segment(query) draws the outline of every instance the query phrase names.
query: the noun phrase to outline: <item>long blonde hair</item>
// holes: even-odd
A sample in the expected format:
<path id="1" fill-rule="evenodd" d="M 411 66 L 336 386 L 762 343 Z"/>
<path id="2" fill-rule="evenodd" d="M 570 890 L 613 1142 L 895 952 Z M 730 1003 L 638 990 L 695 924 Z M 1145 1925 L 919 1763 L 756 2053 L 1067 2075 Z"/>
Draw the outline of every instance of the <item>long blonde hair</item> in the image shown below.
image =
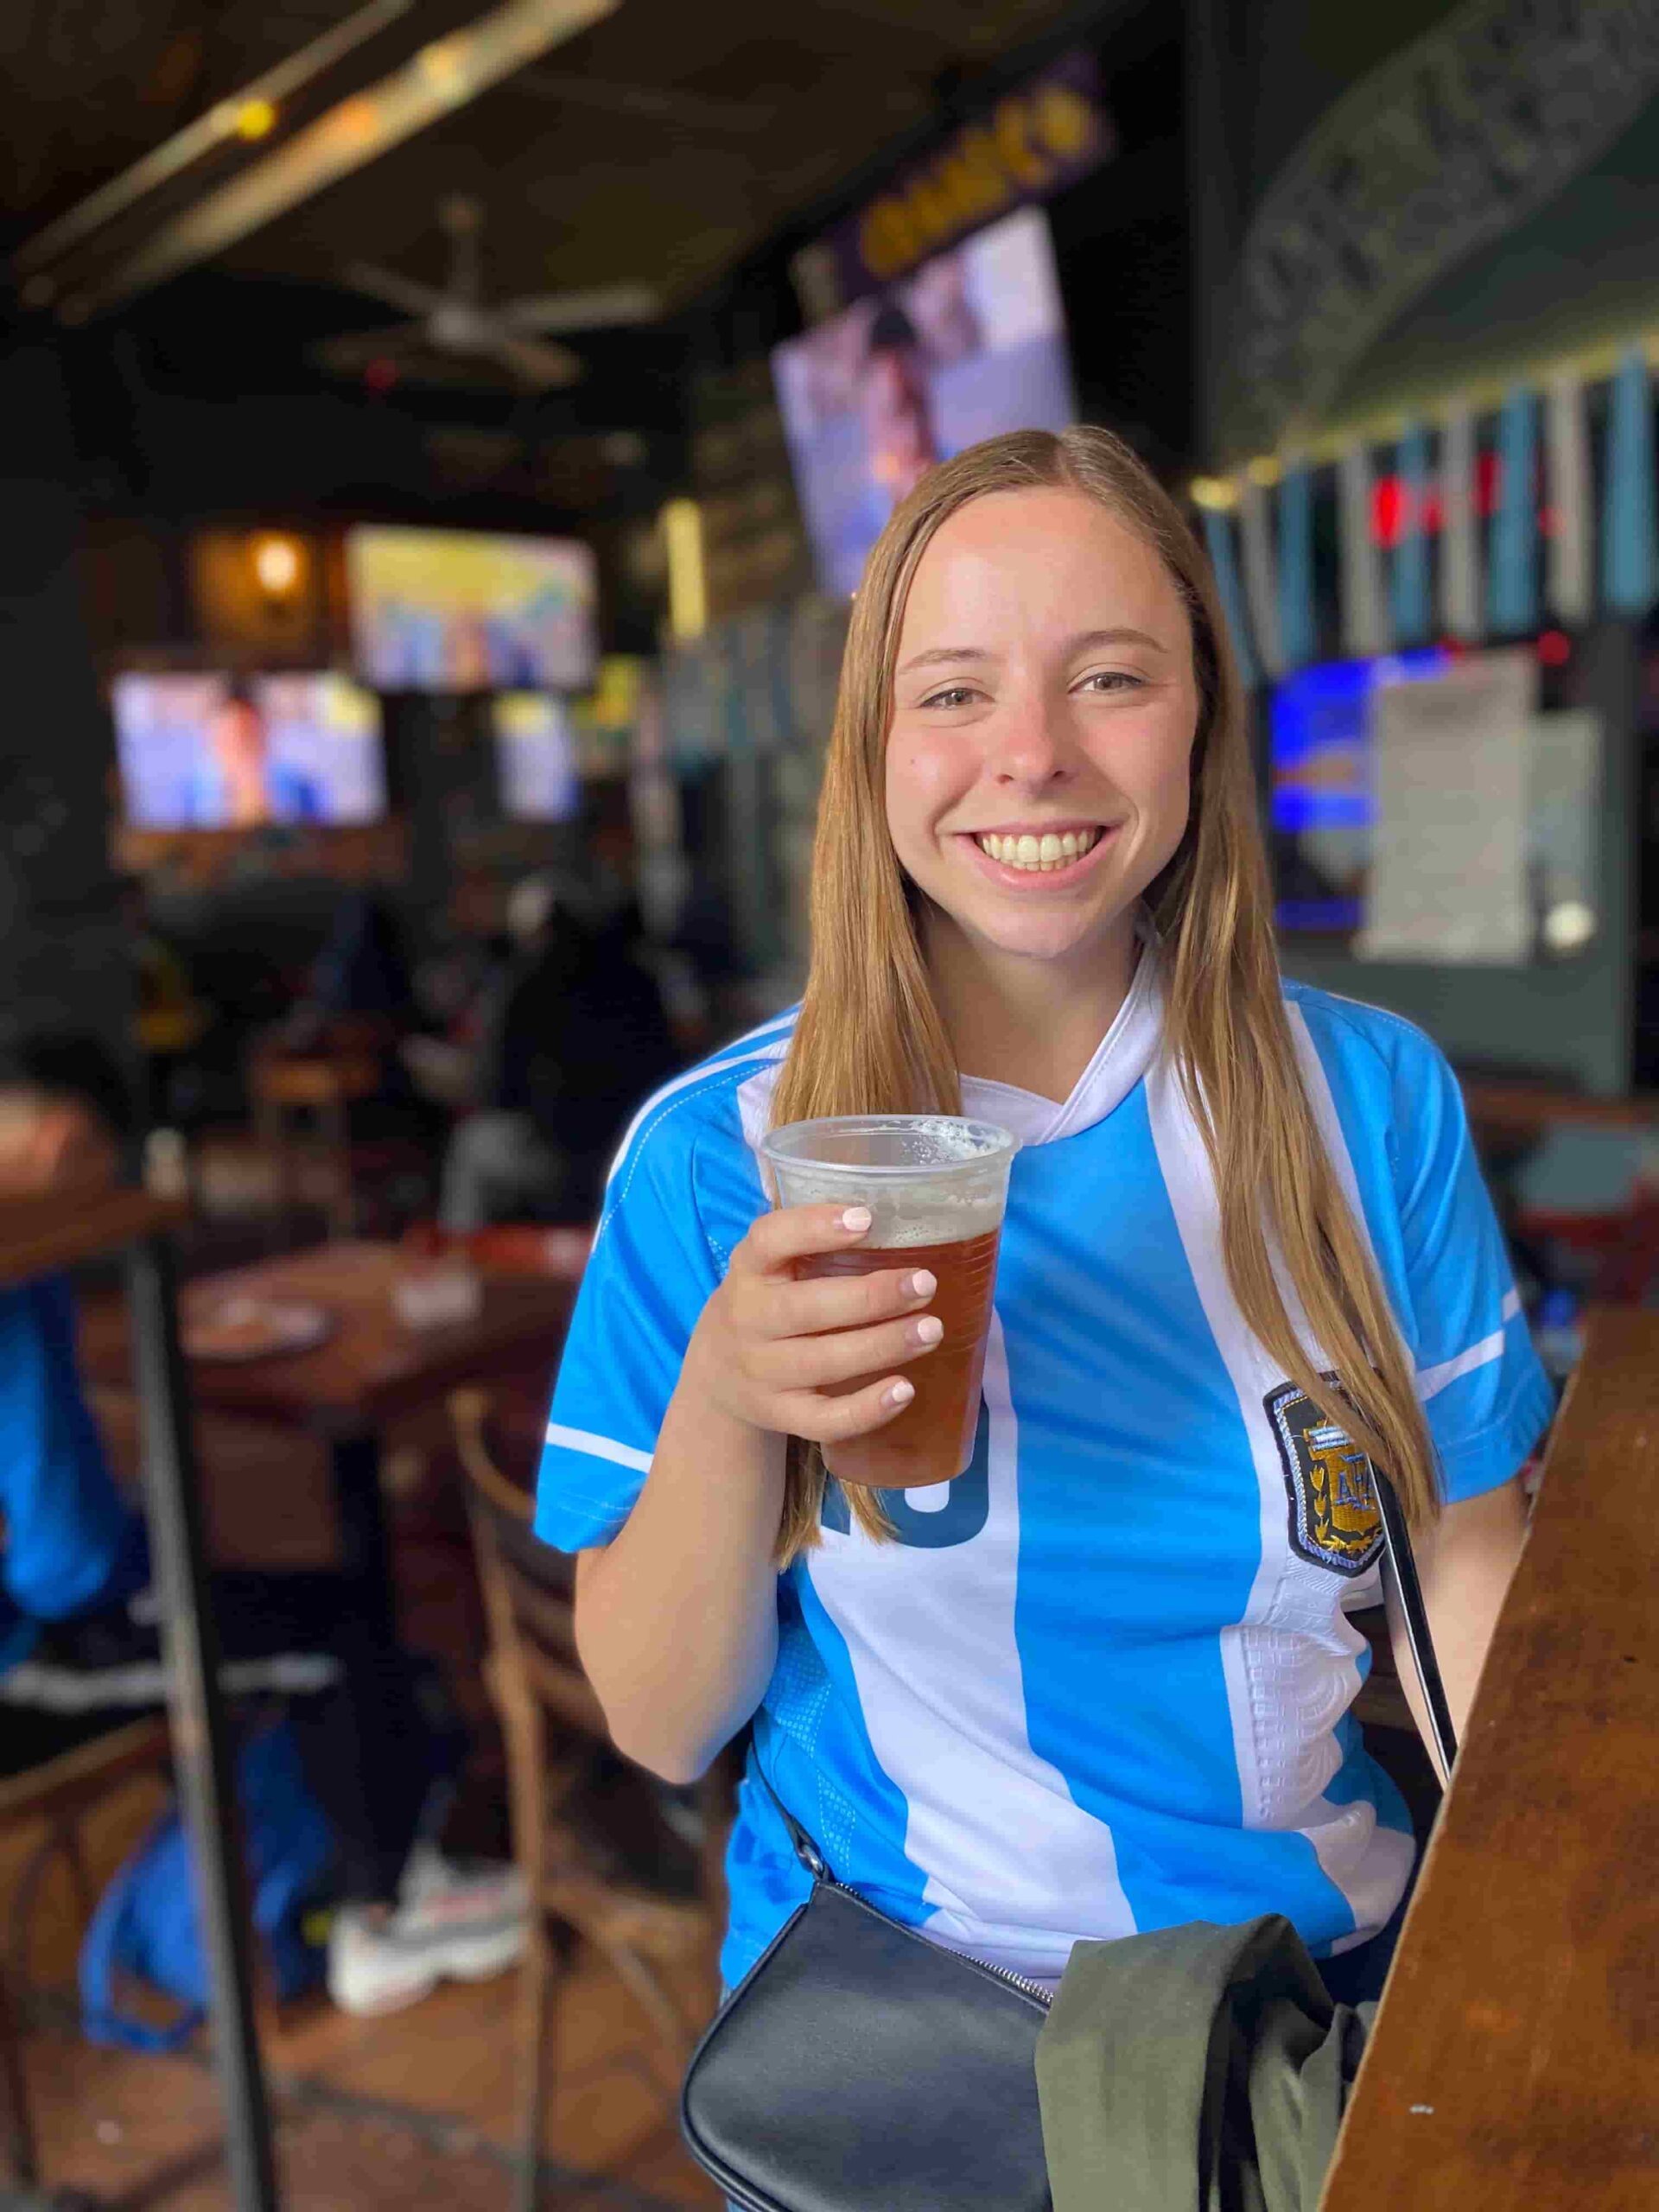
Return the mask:
<path id="1" fill-rule="evenodd" d="M 1160 556 L 1188 608 L 1199 698 L 1190 819 L 1177 853 L 1146 894 L 1163 944 L 1164 1043 L 1208 1152 L 1218 1197 L 1226 1275 L 1247 1326 L 1276 1364 L 1393 1479 L 1410 1521 L 1420 1525 L 1439 1510 L 1433 1455 L 1388 1295 L 1329 1159 L 1303 1084 L 1281 991 L 1242 692 L 1209 567 L 1175 505 L 1120 439 L 1098 428 L 1018 432 L 988 440 L 931 471 L 894 513 L 872 552 L 852 614 L 819 807 L 811 884 L 811 961 L 804 1001 L 772 1104 L 772 1125 L 821 1116 L 886 1111 L 960 1112 L 960 1085 L 951 1044 L 933 995 L 906 881 L 887 825 L 884 767 L 898 641 L 910 587 L 925 550 L 943 523 L 971 499 L 1037 486 L 1068 489 L 1097 500 Z M 816 1544 L 826 1473 L 818 1450 L 791 1439 L 779 1554 L 784 1562 Z M 1334 1385 L 1314 1369 L 1286 1305 L 1275 1249 L 1313 1336 L 1335 1368 Z M 893 1535 L 873 1493 L 849 1486 L 850 1511 L 872 1537 Z"/>

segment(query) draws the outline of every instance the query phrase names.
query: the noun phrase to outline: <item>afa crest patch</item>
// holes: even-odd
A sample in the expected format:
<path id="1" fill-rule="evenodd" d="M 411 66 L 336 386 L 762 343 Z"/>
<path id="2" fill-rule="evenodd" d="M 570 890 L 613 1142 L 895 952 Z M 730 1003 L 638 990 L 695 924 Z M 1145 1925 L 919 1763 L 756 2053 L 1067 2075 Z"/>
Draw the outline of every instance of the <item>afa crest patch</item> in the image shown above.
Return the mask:
<path id="1" fill-rule="evenodd" d="M 1382 1527 L 1370 1459 L 1294 1383 L 1285 1383 L 1268 1394 L 1264 1403 L 1278 1445 L 1288 1493 L 1290 1542 L 1299 1557 L 1350 1579 L 1363 1575 L 1377 1560 L 1384 1544 Z"/>

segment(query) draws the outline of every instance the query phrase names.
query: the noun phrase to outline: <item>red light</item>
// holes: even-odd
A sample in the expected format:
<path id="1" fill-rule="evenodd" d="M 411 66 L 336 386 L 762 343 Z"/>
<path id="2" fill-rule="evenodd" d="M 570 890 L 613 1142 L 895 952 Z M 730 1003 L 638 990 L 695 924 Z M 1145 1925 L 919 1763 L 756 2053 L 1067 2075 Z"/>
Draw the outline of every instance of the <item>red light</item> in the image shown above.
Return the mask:
<path id="1" fill-rule="evenodd" d="M 1379 478 L 1374 485 L 1371 503 L 1370 530 L 1374 542 L 1389 549 L 1397 544 L 1406 524 L 1408 501 L 1404 486 L 1398 476 L 1391 475 Z"/>
<path id="2" fill-rule="evenodd" d="M 378 395 L 383 395 L 391 390 L 397 383 L 398 372 L 396 362 L 386 357 L 376 357 L 367 363 L 364 371 L 364 380 L 369 390 Z"/>
<path id="3" fill-rule="evenodd" d="M 1571 640 L 1566 633 L 1557 630 L 1551 630 L 1541 634 L 1537 642 L 1537 657 L 1541 664 L 1549 667 L 1560 667 L 1570 659 L 1573 649 Z"/>

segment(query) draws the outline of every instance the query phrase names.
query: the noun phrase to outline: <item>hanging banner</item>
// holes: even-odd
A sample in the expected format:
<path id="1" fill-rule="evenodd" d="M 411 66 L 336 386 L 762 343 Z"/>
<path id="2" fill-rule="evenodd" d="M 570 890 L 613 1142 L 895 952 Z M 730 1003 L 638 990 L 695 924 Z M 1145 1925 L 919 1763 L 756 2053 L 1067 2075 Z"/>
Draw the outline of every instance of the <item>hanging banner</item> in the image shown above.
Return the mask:
<path id="1" fill-rule="evenodd" d="M 984 117 L 963 125 L 932 155 L 908 168 L 864 208 L 795 256 L 791 269 L 804 315 L 809 323 L 822 321 L 907 275 L 925 261 L 1020 205 L 1047 200 L 1098 166 L 1116 151 L 1116 131 L 1101 100 L 1097 63 L 1092 52 L 1075 51 L 1001 99 Z"/>
<path id="2" fill-rule="evenodd" d="M 1538 530 L 1535 485 L 1536 465 L 1536 405 L 1532 391 L 1516 386 L 1505 397 L 1498 423 L 1497 500 L 1491 524 L 1489 573 L 1489 621 L 1491 632 L 1499 637 L 1514 636 L 1535 628 L 1538 616 L 1537 567 Z"/>
<path id="3" fill-rule="evenodd" d="M 1343 451 L 1338 464 L 1340 587 L 1344 651 L 1353 658 L 1368 658 L 1389 650 L 1389 629 L 1380 553 L 1372 529 L 1372 477 L 1370 454 L 1365 447 L 1356 442 Z"/>
<path id="4" fill-rule="evenodd" d="M 1634 346 L 1626 352 L 1613 378 L 1610 397 L 1603 520 L 1603 593 L 1608 608 L 1618 614 L 1637 617 L 1646 614 L 1659 594 L 1659 518 L 1656 515 L 1651 381 L 1645 354 Z"/>
<path id="5" fill-rule="evenodd" d="M 1554 525 L 1546 547 L 1546 595 L 1550 612 L 1557 620 L 1572 628 L 1587 624 L 1592 610 L 1590 455 L 1583 380 L 1575 371 L 1565 371 L 1551 379 L 1546 403 L 1547 485 Z"/>
<path id="6" fill-rule="evenodd" d="M 1278 491 L 1280 565 L 1278 585 L 1279 645 L 1285 666 L 1294 669 L 1312 662 L 1317 655 L 1317 623 L 1313 577 L 1313 480 L 1306 462 L 1298 458 L 1286 464 Z"/>
<path id="7" fill-rule="evenodd" d="M 1421 424 L 1409 426 L 1400 442 L 1398 458 L 1401 519 L 1389 586 L 1395 645 L 1408 649 L 1427 644 L 1433 629 L 1427 518 L 1429 485 L 1428 441 Z"/>
<path id="8" fill-rule="evenodd" d="M 1373 707 L 1375 823 L 1367 918 L 1355 950 L 1361 959 L 1440 963 L 1519 964 L 1529 957 L 1531 934 L 1527 877 L 1530 730 L 1536 702 L 1537 660 L 1530 650 L 1517 649 L 1468 657 L 1440 677 L 1382 684 Z"/>
<path id="9" fill-rule="evenodd" d="M 1284 672 L 1285 660 L 1281 644 L 1277 588 L 1267 489 L 1248 477 L 1241 487 L 1238 510 L 1244 588 L 1251 630 L 1265 673 L 1274 679 Z"/>
<path id="10" fill-rule="evenodd" d="M 1443 419 L 1440 444 L 1440 475 L 1442 512 L 1440 582 L 1440 622 L 1447 636 L 1465 641 L 1480 637 L 1479 558 L 1475 500 L 1476 444 L 1473 413 L 1466 400 L 1452 402 Z"/>
<path id="11" fill-rule="evenodd" d="M 1206 543 L 1241 682 L 1247 689 L 1255 687 L 1260 678 L 1244 613 L 1243 598 L 1228 515 L 1215 507 L 1205 507 L 1202 518 Z"/>

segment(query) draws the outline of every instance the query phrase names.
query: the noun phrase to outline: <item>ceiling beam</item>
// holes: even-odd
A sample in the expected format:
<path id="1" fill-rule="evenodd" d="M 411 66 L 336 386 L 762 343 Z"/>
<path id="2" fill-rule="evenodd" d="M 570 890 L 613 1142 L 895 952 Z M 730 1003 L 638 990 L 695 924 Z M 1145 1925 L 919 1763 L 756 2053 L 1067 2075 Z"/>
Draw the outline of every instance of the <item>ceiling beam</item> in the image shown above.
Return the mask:
<path id="1" fill-rule="evenodd" d="M 22 276 L 45 270 L 48 264 L 219 146 L 238 136 L 243 113 L 257 105 L 276 107 L 408 12 L 414 0 L 367 0 L 367 3 L 168 138 L 24 243 L 15 257 L 14 267 Z"/>
<path id="2" fill-rule="evenodd" d="M 505 0 L 477 21 L 426 46 L 407 64 L 336 105 L 248 168 L 160 226 L 76 301 L 77 320 L 115 306 L 214 256 L 392 148 L 615 10 L 621 0 Z"/>

